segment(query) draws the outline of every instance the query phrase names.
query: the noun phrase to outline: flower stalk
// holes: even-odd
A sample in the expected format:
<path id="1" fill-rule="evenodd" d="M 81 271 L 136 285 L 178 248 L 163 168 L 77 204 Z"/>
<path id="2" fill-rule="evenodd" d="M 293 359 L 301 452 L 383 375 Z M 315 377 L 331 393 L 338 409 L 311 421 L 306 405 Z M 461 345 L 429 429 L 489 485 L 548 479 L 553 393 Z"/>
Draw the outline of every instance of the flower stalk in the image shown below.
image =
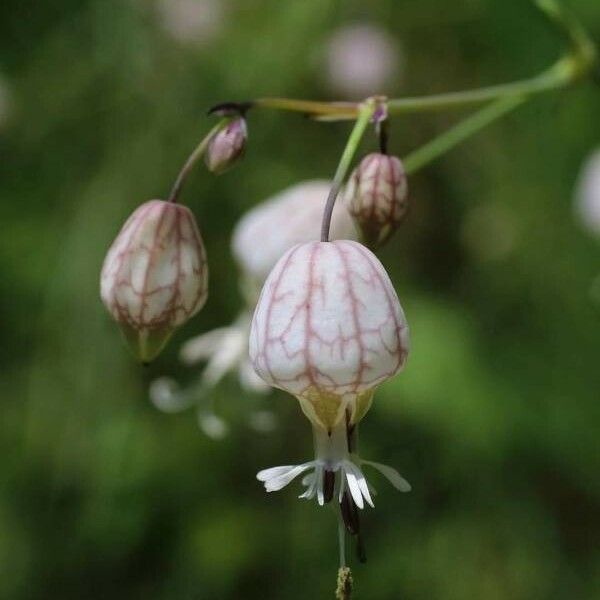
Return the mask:
<path id="1" fill-rule="evenodd" d="M 167 201 L 177 203 L 180 194 L 184 184 L 193 168 L 201 157 L 203 156 L 210 142 L 216 134 L 228 124 L 233 119 L 230 117 L 224 117 L 217 123 L 199 143 L 190 155 L 178 175 L 174 183 Z"/>
<path id="2" fill-rule="evenodd" d="M 365 101 L 360 107 L 359 114 L 341 157 L 336 171 L 333 180 L 323 215 L 321 234 L 321 241 L 325 242 L 329 240 L 329 235 L 331 220 L 336 199 L 339 193 L 342 184 L 350 167 L 352 160 L 364 133 L 375 112 L 377 105 L 376 99 L 372 98 Z"/>

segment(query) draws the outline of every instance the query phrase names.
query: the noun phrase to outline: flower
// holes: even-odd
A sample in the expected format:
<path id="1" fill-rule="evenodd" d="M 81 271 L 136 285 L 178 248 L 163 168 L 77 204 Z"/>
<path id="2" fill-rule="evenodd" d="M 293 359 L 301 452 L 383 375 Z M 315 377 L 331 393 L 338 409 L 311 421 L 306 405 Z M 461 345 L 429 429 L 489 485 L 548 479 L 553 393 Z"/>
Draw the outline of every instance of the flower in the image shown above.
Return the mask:
<path id="1" fill-rule="evenodd" d="M 396 40 L 381 28 L 371 24 L 352 24 L 340 27 L 332 35 L 328 43 L 326 58 L 326 71 L 329 85 L 333 90 L 350 98 L 361 98 L 385 91 L 386 87 L 398 78 L 402 60 L 401 51 Z"/>
<path id="2" fill-rule="evenodd" d="M 248 337 L 250 322 L 250 314 L 245 310 L 232 325 L 215 329 L 188 340 L 180 349 L 180 357 L 183 363 L 190 366 L 195 365 L 202 361 L 208 361 L 194 385 L 182 389 L 175 380 L 168 377 L 162 377 L 152 382 L 149 391 L 150 400 L 159 410 L 169 413 L 179 412 L 196 405 L 198 410 L 198 422 L 201 429 L 209 438 L 218 439 L 225 437 L 229 429 L 227 422 L 215 413 L 214 401 L 206 402 L 207 397 L 227 373 L 237 369 L 240 384 L 243 390 L 253 393 L 264 394 L 270 389 L 256 374 L 250 363 L 248 355 Z M 254 429 L 265 432 L 274 428 L 274 417 L 266 411 L 257 411 L 250 416 L 250 424 Z"/>
<path id="3" fill-rule="evenodd" d="M 157 15 L 161 26 L 175 41 L 185 44 L 203 45 L 214 40 L 221 32 L 225 23 L 226 11 L 226 0 L 157 0 Z"/>
<path id="4" fill-rule="evenodd" d="M 232 252 L 250 285 L 259 289 L 275 264 L 285 252 L 295 244 L 319 239 L 321 219 L 331 184 L 328 180 L 308 180 L 294 185 L 278 193 L 246 213 L 238 223 L 232 236 Z M 356 239 L 356 233 L 351 217 L 342 202 L 336 202 L 332 218 L 331 235 L 332 239 Z"/>
<path id="5" fill-rule="evenodd" d="M 593 234 L 600 235 L 600 149 L 598 149 L 586 160 L 581 170 L 576 187 L 575 204 L 576 213 L 582 225 Z"/>
<path id="6" fill-rule="evenodd" d="M 108 251 L 101 272 L 101 298 L 108 310 L 121 327 L 129 344 L 142 362 L 147 363 L 157 356 L 175 330 L 199 311 L 207 300 L 208 274 L 205 251 L 194 216 L 188 208 L 177 204 L 160 200 L 151 200 L 138 207 L 126 222 Z"/>
<path id="7" fill-rule="evenodd" d="M 215 134 L 210 141 L 205 156 L 205 161 L 208 169 L 215 174 L 220 174 L 226 171 L 234 165 L 243 155 L 245 151 L 247 136 L 247 128 L 245 119 L 242 117 L 237 117 L 231 121 L 222 129 Z"/>
<path id="8" fill-rule="evenodd" d="M 386 241 L 403 219 L 407 210 L 408 187 L 403 165 L 397 157 L 379 153 L 371 153 L 365 157 L 351 175 L 345 194 L 345 198 L 349 211 L 362 231 L 364 237 L 370 244 L 379 245 Z"/>
<path id="9" fill-rule="evenodd" d="M 330 242 L 311 242 L 296 245 L 283 255 L 266 280 L 254 314 L 250 334 L 250 357 L 257 372 L 264 381 L 297 397 L 303 411 L 313 426 L 315 459 L 296 466 L 277 467 L 261 471 L 257 476 L 267 491 L 279 490 L 303 473 L 312 470 L 303 480 L 306 489 L 301 498 L 317 498 L 320 505 L 331 499 L 336 488 L 340 504 L 346 501 L 346 490 L 358 508 L 374 504 L 361 466 L 369 465 L 379 470 L 400 490 L 407 491 L 410 487 L 393 468 L 362 460 L 356 453 L 354 438 L 357 425 L 369 409 L 376 386 L 403 369 L 409 350 L 408 326 L 396 293 L 382 264 L 367 248 L 350 239 Z"/>

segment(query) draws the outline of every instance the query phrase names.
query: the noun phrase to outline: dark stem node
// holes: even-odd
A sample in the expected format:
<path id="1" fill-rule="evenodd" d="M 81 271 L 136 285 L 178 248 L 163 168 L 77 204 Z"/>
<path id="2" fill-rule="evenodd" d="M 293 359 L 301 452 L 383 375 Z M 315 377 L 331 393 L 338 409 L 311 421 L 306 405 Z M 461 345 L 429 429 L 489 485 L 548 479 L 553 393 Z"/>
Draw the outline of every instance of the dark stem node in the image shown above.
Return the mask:
<path id="1" fill-rule="evenodd" d="M 216 115 L 222 117 L 244 116 L 248 110 L 255 104 L 251 101 L 246 101 L 244 102 L 227 102 L 218 104 L 212 107 L 208 111 L 207 115 Z"/>

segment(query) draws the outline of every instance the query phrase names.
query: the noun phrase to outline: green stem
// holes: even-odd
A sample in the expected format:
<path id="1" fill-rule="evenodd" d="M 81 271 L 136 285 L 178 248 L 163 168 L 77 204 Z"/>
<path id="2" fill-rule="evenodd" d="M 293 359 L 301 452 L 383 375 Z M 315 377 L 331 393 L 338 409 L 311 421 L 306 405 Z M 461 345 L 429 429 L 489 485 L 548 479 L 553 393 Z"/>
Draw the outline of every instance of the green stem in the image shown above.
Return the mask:
<path id="1" fill-rule="evenodd" d="M 442 110 L 466 107 L 484 103 L 504 97 L 529 96 L 567 86 L 590 74 L 597 61 L 597 52 L 594 44 L 586 31 L 575 17 L 565 10 L 557 0 L 532 0 L 537 8 L 556 26 L 567 41 L 569 48 L 565 55 L 550 67 L 533 77 L 508 83 L 470 90 L 432 95 L 390 99 L 387 104 L 389 114 L 394 115 L 418 112 Z M 256 101 L 253 105 L 284 110 L 303 112 L 315 118 L 334 120 L 355 120 L 359 112 L 359 105 L 355 103 L 337 103 L 319 102 L 280 98 L 264 98 Z"/>
<path id="2" fill-rule="evenodd" d="M 366 129 L 376 109 L 376 104 L 374 100 L 367 100 L 360 106 L 358 117 L 343 152 L 336 170 L 323 215 L 321 234 L 321 241 L 325 242 L 329 240 L 329 234 L 332 214 L 336 199 L 350 166 L 355 153 Z"/>
<path id="3" fill-rule="evenodd" d="M 170 193 L 168 200 L 170 202 L 176 203 L 186 180 L 194 166 L 204 153 L 210 141 L 216 133 L 222 129 L 231 119 L 227 117 L 220 120 L 199 143 L 189 157 L 179 173 Z"/>
<path id="4" fill-rule="evenodd" d="M 560 73 L 564 70 L 561 63 L 557 63 L 557 65 L 548 71 L 530 79 L 505 84 L 458 92 L 453 92 L 430 96 L 401 98 L 388 101 L 388 110 L 390 115 L 394 115 L 412 112 L 418 112 L 433 111 L 467 107 L 471 105 L 479 104 L 506 97 L 516 97 L 528 96 L 552 89 L 562 87 L 569 78 L 559 74 L 558 64 L 561 64 Z"/>
<path id="5" fill-rule="evenodd" d="M 266 97 L 257 99 L 251 103 L 251 107 L 257 107 L 289 111 L 300 112 L 314 117 L 325 118 L 329 118 L 337 120 L 353 120 L 358 116 L 360 104 L 349 102 L 326 102 L 305 100 L 273 97 Z"/>
<path id="6" fill-rule="evenodd" d="M 406 156 L 404 162 L 406 174 L 411 174 L 421 169 L 469 137 L 525 102 L 525 97 L 508 96 L 497 100 L 462 121 L 439 136 Z"/>
<path id="7" fill-rule="evenodd" d="M 345 538 L 345 534 L 346 530 L 341 513 L 341 509 L 338 502 L 336 504 L 336 510 L 338 529 L 339 560 L 339 568 L 341 569 L 346 567 L 346 557 Z"/>

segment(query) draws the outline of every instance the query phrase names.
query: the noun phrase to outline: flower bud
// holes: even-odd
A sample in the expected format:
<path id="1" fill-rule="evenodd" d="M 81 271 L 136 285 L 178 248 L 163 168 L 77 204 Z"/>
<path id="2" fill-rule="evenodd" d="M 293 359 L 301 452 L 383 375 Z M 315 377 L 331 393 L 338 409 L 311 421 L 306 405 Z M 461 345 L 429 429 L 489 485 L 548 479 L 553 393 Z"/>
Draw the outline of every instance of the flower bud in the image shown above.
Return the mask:
<path id="1" fill-rule="evenodd" d="M 188 208 L 178 204 L 159 200 L 151 200 L 138 207 L 126 222 L 107 253 L 101 273 L 101 298 L 108 310 L 121 327 L 130 346 L 143 363 L 147 363 L 158 355 L 175 329 L 184 323 L 201 309 L 207 298 L 208 272 L 204 247 L 194 216 Z"/>
<path id="2" fill-rule="evenodd" d="M 351 175 L 345 194 L 345 199 L 349 210 L 362 232 L 366 242 L 378 246 L 385 242 L 402 220 L 407 210 L 407 199 L 408 189 L 405 172 L 401 161 L 396 157 L 378 153 L 371 153 L 365 157 Z"/>
<path id="3" fill-rule="evenodd" d="M 205 161 L 208 169 L 215 174 L 221 174 L 233 166 L 243 155 L 245 150 L 247 137 L 247 128 L 245 119 L 242 116 L 234 119 L 214 135 L 210 141 L 205 156 Z"/>
<path id="4" fill-rule="evenodd" d="M 409 351 L 408 326 L 396 293 L 383 266 L 371 251 L 355 241 L 340 240 L 331 242 L 312 242 L 296 245 L 283 255 L 265 282 L 253 319 L 250 335 L 250 357 L 257 372 L 267 384 L 289 392 L 297 397 L 305 414 L 316 425 L 330 431 L 340 422 L 348 409 L 351 423 L 358 422 L 368 410 L 376 387 L 402 369 Z"/>

